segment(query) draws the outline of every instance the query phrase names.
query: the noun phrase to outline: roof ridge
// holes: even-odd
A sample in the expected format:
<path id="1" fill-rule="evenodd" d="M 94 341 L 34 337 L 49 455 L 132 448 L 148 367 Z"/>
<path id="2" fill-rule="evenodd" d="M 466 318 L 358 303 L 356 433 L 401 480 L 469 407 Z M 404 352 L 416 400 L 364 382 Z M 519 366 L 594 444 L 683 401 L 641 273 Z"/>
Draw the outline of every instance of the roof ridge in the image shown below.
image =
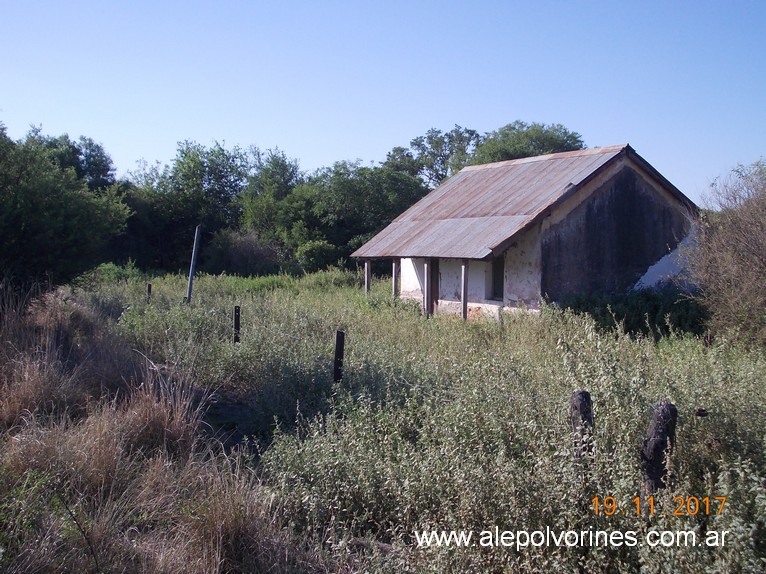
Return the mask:
<path id="1" fill-rule="evenodd" d="M 466 166 L 460 171 L 471 171 L 483 169 L 490 169 L 540 161 L 546 161 L 554 159 L 561 159 L 594 155 L 616 153 L 630 147 L 628 143 L 610 146 L 589 148 L 578 150 L 540 155 L 488 163 Z"/>

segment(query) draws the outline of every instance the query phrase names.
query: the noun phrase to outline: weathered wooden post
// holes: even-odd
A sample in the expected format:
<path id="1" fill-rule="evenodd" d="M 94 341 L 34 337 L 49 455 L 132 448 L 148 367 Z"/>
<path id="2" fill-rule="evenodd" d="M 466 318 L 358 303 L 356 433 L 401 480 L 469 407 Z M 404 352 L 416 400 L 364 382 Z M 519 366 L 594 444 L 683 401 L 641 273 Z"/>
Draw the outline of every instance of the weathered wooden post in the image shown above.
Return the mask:
<path id="1" fill-rule="evenodd" d="M 463 259 L 461 265 L 461 315 L 463 320 L 467 320 L 468 316 L 468 283 L 469 259 Z"/>
<path id="2" fill-rule="evenodd" d="M 240 306 L 235 306 L 233 312 L 233 343 L 235 344 L 240 342 Z"/>
<path id="3" fill-rule="evenodd" d="M 193 279 L 195 272 L 199 243 L 201 226 L 197 225 L 195 229 L 195 233 L 193 249 L 188 280 L 187 291 L 185 302 L 188 306 L 191 302 Z"/>
<path id="4" fill-rule="evenodd" d="M 401 268 L 401 260 L 398 258 L 394 258 L 392 266 L 392 298 L 397 298 L 400 292 L 399 287 L 400 276 Z"/>
<path id="5" fill-rule="evenodd" d="M 369 296 L 371 288 L 371 263 L 369 259 L 365 259 L 364 266 L 364 283 L 365 295 Z"/>
<path id="6" fill-rule="evenodd" d="M 428 258 L 425 258 L 423 266 L 423 309 L 425 317 L 430 317 L 432 310 L 431 303 L 431 266 Z"/>
<path id="7" fill-rule="evenodd" d="M 150 301 L 152 292 L 152 285 L 151 283 L 147 283 L 147 290 L 146 299 L 147 303 Z"/>
<path id="8" fill-rule="evenodd" d="M 642 464 L 644 472 L 644 485 L 647 493 L 653 493 L 665 486 L 665 477 L 667 470 L 665 464 L 665 456 L 671 452 L 674 446 L 677 417 L 677 410 L 674 404 L 667 401 L 661 401 L 656 407 L 644 441 L 641 452 Z"/>
<path id="9" fill-rule="evenodd" d="M 575 458 L 579 458 L 587 455 L 592 456 L 592 444 L 589 437 L 594 427 L 594 421 L 591 396 L 588 391 L 582 390 L 577 390 L 572 394 L 570 405 L 570 413 L 574 435 L 574 446 Z"/>
<path id="10" fill-rule="evenodd" d="M 337 330 L 336 333 L 335 349 L 333 378 L 335 382 L 341 381 L 343 374 L 344 348 L 345 346 L 345 335 L 344 331 Z"/>

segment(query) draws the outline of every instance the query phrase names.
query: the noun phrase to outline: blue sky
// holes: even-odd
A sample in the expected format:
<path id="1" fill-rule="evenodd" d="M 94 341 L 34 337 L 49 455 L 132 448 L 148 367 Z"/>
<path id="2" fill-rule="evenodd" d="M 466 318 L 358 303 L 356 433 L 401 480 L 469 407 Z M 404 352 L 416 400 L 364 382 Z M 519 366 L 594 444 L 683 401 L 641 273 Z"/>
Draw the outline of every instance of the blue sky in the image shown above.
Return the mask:
<path id="1" fill-rule="evenodd" d="M 691 198 L 698 202 L 712 181 L 740 163 L 751 163 L 766 155 L 763 142 L 766 131 L 766 1 L 625 2 L 399 1 L 143 1 L 0 1 L 0 119 L 13 139 L 20 139 L 32 125 L 40 125 L 47 135 L 91 136 L 109 152 L 121 175 L 135 168 L 138 160 L 170 162 L 180 140 L 281 149 L 308 171 L 342 160 L 383 161 L 388 151 L 435 127 L 447 131 L 457 124 L 487 133 L 515 120 L 561 124 L 581 134 L 589 147 L 628 143 Z"/>

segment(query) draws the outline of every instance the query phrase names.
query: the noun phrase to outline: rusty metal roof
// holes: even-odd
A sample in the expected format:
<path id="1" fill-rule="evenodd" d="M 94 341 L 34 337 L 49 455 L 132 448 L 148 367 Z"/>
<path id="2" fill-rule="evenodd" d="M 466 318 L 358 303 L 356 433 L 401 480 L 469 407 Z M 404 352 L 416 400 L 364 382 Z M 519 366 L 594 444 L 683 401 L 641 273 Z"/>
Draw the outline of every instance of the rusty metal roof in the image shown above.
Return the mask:
<path id="1" fill-rule="evenodd" d="M 529 226 L 546 210 L 576 191 L 578 187 L 618 156 L 630 153 L 631 157 L 652 173 L 679 200 L 693 204 L 626 144 L 615 146 L 560 153 L 467 167 L 447 180 L 407 210 L 351 256 L 363 258 L 394 257 L 427 257 L 488 259 L 515 235 Z"/>

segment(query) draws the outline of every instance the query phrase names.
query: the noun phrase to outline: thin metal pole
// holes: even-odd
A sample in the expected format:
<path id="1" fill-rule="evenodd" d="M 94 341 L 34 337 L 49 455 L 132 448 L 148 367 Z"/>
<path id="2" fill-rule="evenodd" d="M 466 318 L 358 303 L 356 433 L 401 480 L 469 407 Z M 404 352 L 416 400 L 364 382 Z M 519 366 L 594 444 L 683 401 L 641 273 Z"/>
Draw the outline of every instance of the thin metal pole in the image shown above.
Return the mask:
<path id="1" fill-rule="evenodd" d="M 191 303 L 193 279 L 195 273 L 200 235 L 200 230 L 201 226 L 197 224 L 195 231 L 194 243 L 193 248 L 188 280 L 187 293 L 185 301 L 187 305 Z"/>
<path id="2" fill-rule="evenodd" d="M 432 302 L 432 293 L 431 266 L 430 259 L 426 258 L 423 265 L 424 273 L 423 284 L 423 304 L 425 317 L 430 317 L 433 311 Z"/>

